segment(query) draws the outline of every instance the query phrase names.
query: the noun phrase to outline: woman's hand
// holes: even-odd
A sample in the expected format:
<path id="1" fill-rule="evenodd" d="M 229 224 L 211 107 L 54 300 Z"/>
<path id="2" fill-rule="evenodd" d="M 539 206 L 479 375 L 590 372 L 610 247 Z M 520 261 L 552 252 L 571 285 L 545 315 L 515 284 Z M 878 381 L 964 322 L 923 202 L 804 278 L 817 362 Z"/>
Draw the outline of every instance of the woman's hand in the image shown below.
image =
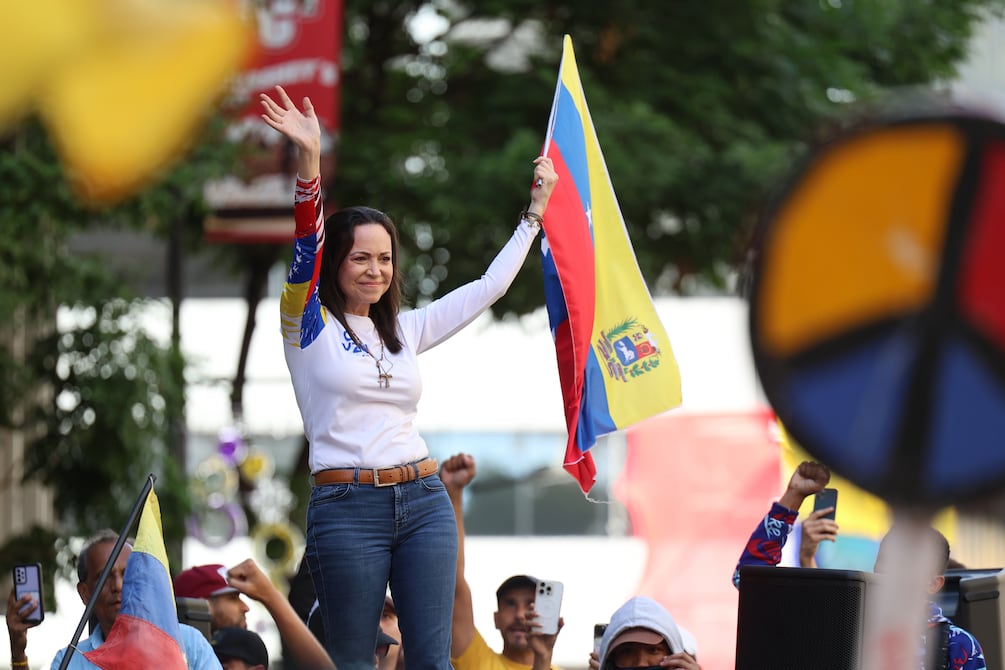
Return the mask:
<path id="1" fill-rule="evenodd" d="M 543 215 L 558 179 L 558 175 L 554 168 L 552 160 L 545 156 L 540 156 L 534 160 L 535 166 L 531 191 L 531 205 L 527 208 L 530 212 Z"/>
<path id="2" fill-rule="evenodd" d="M 320 157 L 321 135 L 320 124 L 310 100 L 306 96 L 303 101 L 303 111 L 298 109 L 281 86 L 275 86 L 278 102 L 266 94 L 261 94 L 259 98 L 265 112 L 260 117 L 270 126 L 283 134 L 300 149 L 298 172 L 302 179 L 312 180 L 320 171 Z"/>

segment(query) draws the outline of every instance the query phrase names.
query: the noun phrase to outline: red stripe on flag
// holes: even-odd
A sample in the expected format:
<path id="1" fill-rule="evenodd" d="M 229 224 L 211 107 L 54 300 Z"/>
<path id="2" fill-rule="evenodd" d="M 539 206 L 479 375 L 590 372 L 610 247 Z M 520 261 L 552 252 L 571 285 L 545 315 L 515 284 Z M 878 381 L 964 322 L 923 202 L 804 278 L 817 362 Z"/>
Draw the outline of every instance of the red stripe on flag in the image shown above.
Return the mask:
<path id="1" fill-rule="evenodd" d="M 570 441 L 567 447 L 565 460 L 563 467 L 567 472 L 575 478 L 581 489 L 584 493 L 588 493 L 595 482 L 597 470 L 591 452 L 582 453 L 574 441 Z"/>
<path id="2" fill-rule="evenodd" d="M 576 446 L 576 436 L 585 377 L 585 371 L 593 328 L 596 297 L 594 253 L 593 241 L 583 202 L 557 145 L 553 144 L 549 153 L 559 178 L 548 204 L 544 226 L 548 243 L 561 285 L 569 319 L 556 327 L 555 344 L 569 438 L 567 453 L 575 453 L 577 462 L 583 457 Z"/>
<path id="3" fill-rule="evenodd" d="M 556 326 L 555 337 L 556 355 L 561 388 L 564 402 L 565 416 L 569 434 L 569 445 L 575 445 L 575 433 L 578 422 L 582 390 L 582 383 L 577 381 L 569 321 L 567 320 Z"/>
<path id="4" fill-rule="evenodd" d="M 175 639 L 156 625 L 142 618 L 120 613 L 116 618 L 111 632 L 103 644 L 95 650 L 83 654 L 92 663 L 105 670 L 125 670 L 135 668 L 179 669 L 184 670 L 187 666 L 183 653 Z"/>

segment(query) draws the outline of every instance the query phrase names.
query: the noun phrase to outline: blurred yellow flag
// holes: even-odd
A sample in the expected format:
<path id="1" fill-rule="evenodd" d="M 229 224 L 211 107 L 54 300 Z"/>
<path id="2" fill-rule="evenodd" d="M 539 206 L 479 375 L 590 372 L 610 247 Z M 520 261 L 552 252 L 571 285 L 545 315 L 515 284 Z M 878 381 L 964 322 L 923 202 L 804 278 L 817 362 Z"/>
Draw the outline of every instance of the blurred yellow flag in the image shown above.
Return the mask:
<path id="1" fill-rule="evenodd" d="M 6 53 L 0 63 L 4 89 L 0 94 L 0 131 L 31 111 L 39 110 L 79 196 L 94 203 L 109 203 L 124 198 L 152 179 L 187 149 L 193 136 L 251 54 L 255 43 L 253 26 L 232 0 L 75 0 L 69 3 L 52 0 L 25 3 L 11 2 L 0 6 L 0 39 Z"/>

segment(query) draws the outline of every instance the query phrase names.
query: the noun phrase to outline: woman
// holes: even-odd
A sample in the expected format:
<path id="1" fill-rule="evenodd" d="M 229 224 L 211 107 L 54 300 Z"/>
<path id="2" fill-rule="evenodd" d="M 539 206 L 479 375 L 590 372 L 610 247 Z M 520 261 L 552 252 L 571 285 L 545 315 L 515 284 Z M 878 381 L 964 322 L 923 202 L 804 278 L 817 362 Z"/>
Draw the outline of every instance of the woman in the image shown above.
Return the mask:
<path id="1" fill-rule="evenodd" d="M 296 236 L 294 256 L 280 304 L 286 357 L 310 447 L 309 459 L 314 483 L 307 515 L 307 559 L 325 625 L 327 649 L 340 670 L 372 669 L 377 629 L 388 583 L 393 595 L 410 670 L 449 668 L 450 636 L 457 544 L 453 510 L 426 446 L 413 425 L 421 388 L 416 356 L 457 332 L 503 295 L 524 262 L 557 179 L 550 158 L 536 158 L 530 207 L 522 215 L 513 235 L 482 277 L 421 308 L 401 313 L 397 230 L 384 213 L 367 207 L 347 207 L 324 221 L 320 195 L 320 127 L 309 98 L 299 111 L 281 87 L 276 87 L 277 100 L 262 94 L 263 119 L 299 147 L 295 208 Z"/>

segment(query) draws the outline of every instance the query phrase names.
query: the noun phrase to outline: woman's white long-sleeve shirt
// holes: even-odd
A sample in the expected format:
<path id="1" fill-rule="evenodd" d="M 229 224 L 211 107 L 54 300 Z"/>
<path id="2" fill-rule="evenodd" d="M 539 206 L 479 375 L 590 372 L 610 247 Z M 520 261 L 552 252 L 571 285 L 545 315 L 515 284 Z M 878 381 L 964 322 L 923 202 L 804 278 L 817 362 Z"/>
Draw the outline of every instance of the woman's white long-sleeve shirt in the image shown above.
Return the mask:
<path id="1" fill-rule="evenodd" d="M 324 240 L 320 177 L 308 182 L 298 179 L 295 198 L 296 237 L 293 258 L 280 303 L 281 325 L 286 359 L 309 445 L 309 460 L 312 473 L 339 467 L 381 467 L 418 460 L 428 455 L 428 448 L 413 424 L 422 387 L 417 357 L 469 324 L 504 294 L 523 265 L 538 229 L 522 222 L 482 276 L 423 307 L 399 313 L 396 321 L 403 348 L 397 355 L 385 350 L 383 367 L 391 376 L 389 387 L 380 386 L 375 358 L 381 358 L 382 347 L 373 322 L 367 317 L 348 314 L 346 318 L 351 329 L 374 356 L 357 347 L 341 324 L 320 304 L 317 285 Z"/>

